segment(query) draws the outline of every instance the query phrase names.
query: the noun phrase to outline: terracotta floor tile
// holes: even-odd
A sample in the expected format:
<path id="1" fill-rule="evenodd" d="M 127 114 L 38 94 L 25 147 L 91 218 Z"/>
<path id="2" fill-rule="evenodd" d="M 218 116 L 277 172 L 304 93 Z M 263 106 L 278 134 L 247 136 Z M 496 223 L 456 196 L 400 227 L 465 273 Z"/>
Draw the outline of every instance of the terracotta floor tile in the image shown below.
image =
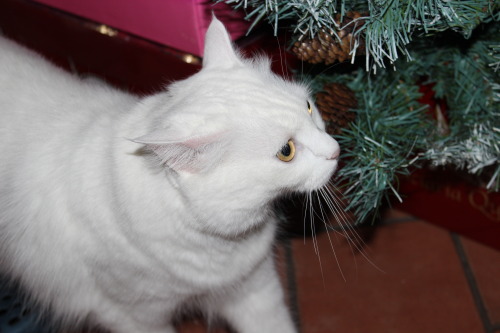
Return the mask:
<path id="1" fill-rule="evenodd" d="M 417 218 L 404 211 L 395 209 L 389 209 L 384 212 L 383 211 L 382 217 L 384 221 L 389 223 L 396 222 L 402 222 L 413 221 L 417 219 Z"/>
<path id="2" fill-rule="evenodd" d="M 179 333 L 205 333 L 207 330 L 206 325 L 202 322 L 197 320 L 193 320 L 191 321 L 183 322 L 177 326 L 177 329 Z"/>
<path id="3" fill-rule="evenodd" d="M 472 270 L 482 298 L 484 302 L 489 318 L 491 322 L 500 326 L 500 251 L 498 251 L 474 241 L 462 238 L 462 243 L 466 252 L 467 257 Z"/>
<path id="4" fill-rule="evenodd" d="M 369 248 L 365 250 L 375 264 L 370 263 L 360 254 L 355 254 L 341 236 L 330 234 L 337 259 L 334 257 L 327 234 L 321 234 L 318 238 L 318 244 L 321 261 L 322 273 L 311 239 L 307 239 L 305 245 L 301 238 L 293 241 L 298 296 L 301 316 L 302 333 L 355 332 L 435 333 L 467 333 L 482 332 L 482 325 L 478 315 L 461 266 L 448 232 L 422 222 L 410 222 L 399 224 L 391 224 L 379 227 Z M 338 267 L 339 265 L 345 278 L 345 282 Z M 379 266 L 385 273 L 373 266 Z"/>
<path id="5" fill-rule="evenodd" d="M 177 327 L 178 333 L 208 333 L 206 332 L 213 333 L 230 333 L 229 331 L 222 328 L 213 328 L 209 329 L 205 323 L 200 320 L 189 320 L 178 325 Z"/>

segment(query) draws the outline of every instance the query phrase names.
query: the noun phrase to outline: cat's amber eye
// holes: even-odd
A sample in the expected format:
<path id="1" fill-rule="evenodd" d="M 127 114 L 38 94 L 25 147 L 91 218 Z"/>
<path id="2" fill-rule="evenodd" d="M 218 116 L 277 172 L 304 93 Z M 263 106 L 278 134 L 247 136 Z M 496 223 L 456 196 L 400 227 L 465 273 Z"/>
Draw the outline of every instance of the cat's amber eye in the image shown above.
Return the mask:
<path id="1" fill-rule="evenodd" d="M 309 102 L 307 102 L 308 112 L 311 116 L 312 114 L 312 112 L 313 110 Z"/>
<path id="2" fill-rule="evenodd" d="M 277 156 L 281 161 L 287 162 L 291 161 L 294 157 L 295 153 L 295 146 L 292 140 L 288 140 L 288 142 L 278 151 Z"/>

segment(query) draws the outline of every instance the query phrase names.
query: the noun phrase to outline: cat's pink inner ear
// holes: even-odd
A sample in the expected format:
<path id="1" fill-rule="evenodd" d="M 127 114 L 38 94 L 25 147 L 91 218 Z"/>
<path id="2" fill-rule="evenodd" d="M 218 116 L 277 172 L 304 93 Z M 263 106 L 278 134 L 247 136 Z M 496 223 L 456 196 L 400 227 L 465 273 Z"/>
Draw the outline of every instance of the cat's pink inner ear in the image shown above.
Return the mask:
<path id="1" fill-rule="evenodd" d="M 220 132 L 198 136 L 195 136 L 187 138 L 181 138 L 170 135 L 167 135 L 172 132 L 165 130 L 159 130 L 151 133 L 131 140 L 131 141 L 147 145 L 182 145 L 189 148 L 194 149 L 204 146 L 208 144 L 214 143 L 222 139 L 225 132 Z"/>
<path id="2" fill-rule="evenodd" d="M 179 139 L 162 137 L 161 133 L 153 132 L 154 133 L 131 140 L 137 143 L 144 144 L 147 149 L 156 154 L 161 163 L 177 171 L 184 171 L 192 173 L 202 170 L 210 168 L 219 161 L 223 153 L 221 148 L 224 134 L 223 132 L 188 138 L 189 139 Z"/>
<path id="3" fill-rule="evenodd" d="M 238 57 L 234 51 L 230 37 L 224 26 L 214 15 L 211 23 L 206 33 L 204 50 L 203 63 L 203 68 L 218 67 L 229 67 L 239 62 Z"/>
<path id="4" fill-rule="evenodd" d="M 214 133 L 216 134 L 211 134 L 203 136 L 195 137 L 187 139 L 182 141 L 182 144 L 189 148 L 196 149 L 203 146 L 214 143 L 218 141 L 222 138 L 223 134 L 224 133 Z"/>

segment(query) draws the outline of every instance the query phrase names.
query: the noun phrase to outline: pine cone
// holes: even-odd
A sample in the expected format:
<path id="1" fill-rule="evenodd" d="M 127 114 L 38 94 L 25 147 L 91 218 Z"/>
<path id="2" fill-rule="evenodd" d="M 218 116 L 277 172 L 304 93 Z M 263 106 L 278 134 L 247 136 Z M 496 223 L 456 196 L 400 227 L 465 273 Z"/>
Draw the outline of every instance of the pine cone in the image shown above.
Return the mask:
<path id="1" fill-rule="evenodd" d="M 346 128 L 355 118 L 357 114 L 351 110 L 357 108 L 357 101 L 354 93 L 351 89 L 344 85 L 339 83 L 329 83 L 324 86 L 323 91 L 316 94 L 316 104 L 327 127 L 326 130 L 329 134 L 337 135 L 341 133 L 343 128 Z"/>
<path id="2" fill-rule="evenodd" d="M 303 38 L 295 43 L 292 50 L 300 60 L 309 62 L 314 64 L 323 62 L 327 65 L 334 63 L 336 61 L 342 62 L 353 57 L 349 54 L 352 49 L 354 42 L 353 37 L 355 32 L 363 26 L 365 20 L 361 20 L 351 24 L 347 24 L 362 16 L 359 12 L 347 12 L 341 22 L 339 13 L 334 21 L 341 27 L 345 28 L 336 32 L 340 38 L 340 42 L 334 35 L 333 31 L 325 31 L 324 29 L 318 32 L 314 39 L 307 38 Z M 359 38 L 359 45 L 356 51 L 357 54 L 363 54 L 365 51 L 365 44 L 364 39 Z"/>

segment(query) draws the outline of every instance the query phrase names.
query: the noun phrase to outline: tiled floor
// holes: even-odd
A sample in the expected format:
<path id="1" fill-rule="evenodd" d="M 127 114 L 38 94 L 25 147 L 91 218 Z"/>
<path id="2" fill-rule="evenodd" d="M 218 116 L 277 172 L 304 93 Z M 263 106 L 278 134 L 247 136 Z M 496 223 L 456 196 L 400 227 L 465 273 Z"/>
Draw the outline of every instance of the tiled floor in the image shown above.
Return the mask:
<path id="1" fill-rule="evenodd" d="M 356 230 L 365 244 L 348 242 L 342 234 L 336 231 L 319 233 L 316 238 L 306 237 L 289 237 L 280 241 L 276 249 L 277 264 L 287 293 L 287 301 L 300 333 L 327 333 L 334 332 L 365 333 L 500 333 L 500 252 L 398 211 L 392 211 L 375 227 L 363 227 Z M 208 328 L 201 319 L 181 321 L 178 325 L 179 333 L 233 333 L 223 328 Z"/>
<path id="2" fill-rule="evenodd" d="M 359 251 L 336 232 L 322 233 L 316 237 L 318 250 L 316 254 L 312 238 L 294 238 L 285 240 L 279 245 L 278 254 L 291 309 L 302 333 L 355 332 L 366 333 L 388 332 L 403 333 L 500 333 L 500 252 L 484 246 L 397 211 L 392 211 L 378 227 L 358 230 L 360 234 L 369 234 L 371 240 Z M 202 323 L 191 321 L 180 325 L 180 333 L 198 333 L 207 332 Z M 212 330 L 221 333 L 225 330 Z"/>

